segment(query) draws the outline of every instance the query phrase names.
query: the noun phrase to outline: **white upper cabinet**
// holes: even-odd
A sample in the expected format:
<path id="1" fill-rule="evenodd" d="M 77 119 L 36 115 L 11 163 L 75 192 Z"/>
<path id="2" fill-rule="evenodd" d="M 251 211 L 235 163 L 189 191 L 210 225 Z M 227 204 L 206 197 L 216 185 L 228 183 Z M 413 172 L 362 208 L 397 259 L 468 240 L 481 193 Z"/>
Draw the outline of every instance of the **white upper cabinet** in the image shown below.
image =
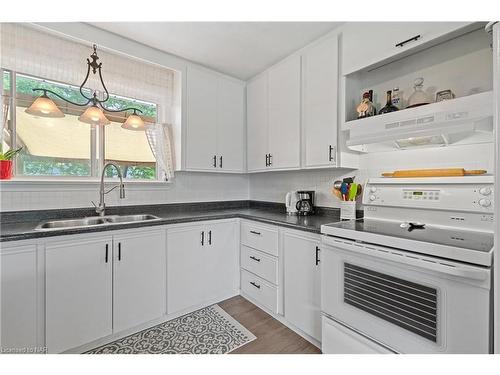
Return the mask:
<path id="1" fill-rule="evenodd" d="M 301 99 L 301 60 L 300 56 L 295 56 L 271 68 L 268 73 L 268 120 L 269 128 L 268 132 L 269 138 L 269 150 L 270 158 L 268 163 L 271 169 L 285 169 L 300 168 L 300 115 L 301 111 L 300 107 Z"/>
<path id="2" fill-rule="evenodd" d="M 300 169 L 300 145 L 301 61 L 300 56 L 295 56 L 284 61 L 273 67 L 248 83 L 247 88 L 247 126 L 248 172 L 257 171 L 283 169 Z"/>
<path id="3" fill-rule="evenodd" d="M 199 170 L 219 172 L 223 171 L 230 172 L 244 172 L 244 84 L 209 71 L 205 69 L 190 67 L 187 73 L 187 113 L 186 136 L 186 170 Z"/>
<path id="4" fill-rule="evenodd" d="M 346 75 L 365 68 L 381 64 L 394 57 L 401 57 L 413 52 L 439 42 L 439 39 L 447 34 L 451 34 L 471 25 L 465 22 L 354 22 L 345 24 L 343 31 L 343 54 L 342 73 Z"/>
<path id="5" fill-rule="evenodd" d="M 302 92 L 303 106 L 303 168 L 315 168 L 337 166 L 337 154 L 338 150 L 337 137 L 338 114 L 337 110 L 338 104 L 338 37 L 335 35 L 309 48 L 302 56 L 303 88 Z"/>
<path id="6" fill-rule="evenodd" d="M 247 84 L 247 167 L 248 171 L 261 171 L 267 169 L 268 159 L 268 82 L 267 71 Z"/>
<path id="7" fill-rule="evenodd" d="M 113 262 L 113 331 L 118 332 L 131 328 L 160 317 L 166 314 L 166 244 L 165 229 L 151 231 L 135 231 L 130 234 L 125 234 L 114 237 Z"/>
<path id="8" fill-rule="evenodd" d="M 245 171 L 244 161 L 245 151 L 244 143 L 245 137 L 244 116 L 245 112 L 244 109 L 245 101 L 243 84 L 229 79 L 219 78 L 218 82 L 217 105 L 217 169 L 229 172 L 241 172 Z"/>

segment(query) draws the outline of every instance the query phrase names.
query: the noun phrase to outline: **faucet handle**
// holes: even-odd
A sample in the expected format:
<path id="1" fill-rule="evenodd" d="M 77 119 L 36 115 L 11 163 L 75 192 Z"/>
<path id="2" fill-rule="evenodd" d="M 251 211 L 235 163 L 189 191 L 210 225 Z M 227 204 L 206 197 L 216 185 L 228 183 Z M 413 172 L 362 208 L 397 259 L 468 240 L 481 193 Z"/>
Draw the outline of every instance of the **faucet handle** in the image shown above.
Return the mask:
<path id="1" fill-rule="evenodd" d="M 91 202 L 96 209 L 98 207 L 93 200 L 92 202 L 91 200 Z"/>

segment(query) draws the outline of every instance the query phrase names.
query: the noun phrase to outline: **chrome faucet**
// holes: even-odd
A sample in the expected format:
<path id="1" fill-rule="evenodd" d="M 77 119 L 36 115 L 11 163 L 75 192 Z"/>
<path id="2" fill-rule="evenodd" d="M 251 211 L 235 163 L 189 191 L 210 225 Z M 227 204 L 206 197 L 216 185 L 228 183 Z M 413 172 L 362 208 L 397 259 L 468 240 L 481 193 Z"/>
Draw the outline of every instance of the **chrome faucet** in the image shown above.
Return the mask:
<path id="1" fill-rule="evenodd" d="M 119 167 L 115 163 L 109 162 L 104 165 L 101 176 L 100 185 L 100 198 L 99 205 L 96 205 L 92 200 L 92 204 L 94 205 L 96 213 L 101 216 L 105 216 L 105 195 L 113 190 L 119 186 L 120 192 L 120 199 L 125 199 L 125 187 L 123 183 L 122 173 Z M 119 185 L 116 185 L 107 191 L 105 191 L 104 184 L 104 179 L 106 168 L 112 165 L 117 171 L 118 176 L 120 180 Z"/>

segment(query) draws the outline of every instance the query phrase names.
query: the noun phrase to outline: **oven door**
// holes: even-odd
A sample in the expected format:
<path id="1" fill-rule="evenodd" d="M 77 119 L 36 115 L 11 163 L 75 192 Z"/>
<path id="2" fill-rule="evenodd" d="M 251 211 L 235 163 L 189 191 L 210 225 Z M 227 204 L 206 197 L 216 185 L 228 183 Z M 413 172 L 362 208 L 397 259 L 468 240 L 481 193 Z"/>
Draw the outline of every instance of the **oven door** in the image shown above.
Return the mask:
<path id="1" fill-rule="evenodd" d="M 490 353 L 490 269 L 421 255 L 404 251 L 327 236 L 323 236 L 321 263 L 322 287 L 322 312 L 399 353 Z"/>

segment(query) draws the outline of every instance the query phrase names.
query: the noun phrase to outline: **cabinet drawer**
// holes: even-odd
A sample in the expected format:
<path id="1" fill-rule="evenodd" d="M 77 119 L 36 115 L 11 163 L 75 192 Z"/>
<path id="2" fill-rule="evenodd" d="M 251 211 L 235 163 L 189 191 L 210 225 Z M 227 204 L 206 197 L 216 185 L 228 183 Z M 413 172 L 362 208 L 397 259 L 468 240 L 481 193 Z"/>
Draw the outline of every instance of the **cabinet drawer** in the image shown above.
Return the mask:
<path id="1" fill-rule="evenodd" d="M 278 266 L 277 259 L 261 252 L 253 249 L 243 245 L 241 247 L 241 267 L 259 276 L 276 285 L 278 284 Z"/>
<path id="2" fill-rule="evenodd" d="M 243 293 L 248 295 L 261 305 L 267 308 L 274 313 L 277 313 L 277 288 L 265 281 L 265 280 L 242 269 L 241 272 L 241 289 Z"/>
<path id="3" fill-rule="evenodd" d="M 252 248 L 263 251 L 274 256 L 278 256 L 278 232 L 277 228 L 255 224 L 248 222 L 243 222 L 241 228 L 241 243 Z"/>

